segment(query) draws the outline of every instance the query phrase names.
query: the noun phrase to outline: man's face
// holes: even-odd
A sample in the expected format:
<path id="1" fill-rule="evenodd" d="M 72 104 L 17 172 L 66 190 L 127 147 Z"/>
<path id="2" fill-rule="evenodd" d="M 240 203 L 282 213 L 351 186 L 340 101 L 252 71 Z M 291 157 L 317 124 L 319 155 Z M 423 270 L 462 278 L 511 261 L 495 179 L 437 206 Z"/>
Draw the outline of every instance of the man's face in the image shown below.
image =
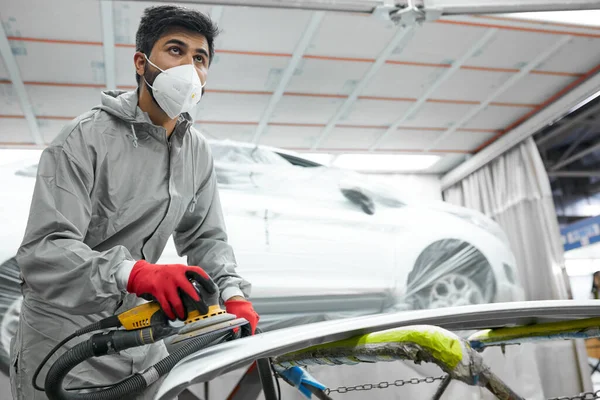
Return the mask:
<path id="1" fill-rule="evenodd" d="M 203 86 L 207 78 L 209 63 L 209 49 L 207 39 L 202 35 L 198 34 L 182 29 L 170 30 L 158 40 L 154 45 L 150 54 L 146 56 L 157 66 L 163 70 L 182 65 L 189 64 L 193 64 Z M 143 54 L 138 52 L 135 58 L 136 70 L 138 74 L 144 77 L 151 86 L 156 76 L 162 72 L 147 62 Z"/>

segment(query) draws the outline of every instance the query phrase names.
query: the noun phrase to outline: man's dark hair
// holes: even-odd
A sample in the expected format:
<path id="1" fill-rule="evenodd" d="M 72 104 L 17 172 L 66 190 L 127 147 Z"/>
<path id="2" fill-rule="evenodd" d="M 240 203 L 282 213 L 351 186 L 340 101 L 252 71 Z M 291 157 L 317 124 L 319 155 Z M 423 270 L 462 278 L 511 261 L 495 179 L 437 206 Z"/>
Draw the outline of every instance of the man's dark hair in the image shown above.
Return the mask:
<path id="1" fill-rule="evenodd" d="M 154 6 L 145 9 L 140 22 L 136 35 L 136 51 L 140 51 L 149 57 L 154 45 L 161 37 L 174 28 L 182 28 L 191 32 L 203 35 L 207 40 L 209 51 L 209 65 L 212 63 L 214 54 L 214 40 L 219 32 L 218 28 L 208 16 L 198 11 L 183 7 L 168 5 L 163 6 Z M 140 76 L 136 74 L 136 79 L 139 85 L 140 80 Z"/>

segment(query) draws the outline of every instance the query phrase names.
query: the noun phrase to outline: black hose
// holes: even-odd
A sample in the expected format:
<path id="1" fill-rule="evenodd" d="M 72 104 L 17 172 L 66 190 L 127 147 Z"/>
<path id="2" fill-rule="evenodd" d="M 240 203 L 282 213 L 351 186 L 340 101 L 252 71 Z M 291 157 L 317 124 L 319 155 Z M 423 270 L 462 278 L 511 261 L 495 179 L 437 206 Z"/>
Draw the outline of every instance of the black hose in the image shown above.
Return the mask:
<path id="1" fill-rule="evenodd" d="M 273 376 L 277 386 L 277 399 L 280 400 L 281 400 L 281 390 L 279 380 L 279 375 L 275 369 L 273 364 L 272 359 L 269 359 L 269 363 L 273 374 Z"/>
<path id="2" fill-rule="evenodd" d="M 120 399 L 132 393 L 139 392 L 146 388 L 146 383 L 143 377 L 138 374 L 133 375 L 128 379 L 121 383 L 101 391 L 88 393 L 69 393 L 62 387 L 62 383 L 67 374 L 76 366 L 82 362 L 94 356 L 92 342 L 88 340 L 77 345 L 70 349 L 55 362 L 46 376 L 45 385 L 45 390 L 46 394 L 50 400 L 68 399 L 71 400 L 91 400 Z"/>
<path id="3" fill-rule="evenodd" d="M 109 317 L 91 324 L 78 330 L 61 341 L 49 352 L 38 366 L 32 378 L 32 383 L 34 388 L 39 391 L 44 391 L 45 389 L 38 386 L 37 383 L 37 378 L 43 367 L 54 353 L 65 344 L 74 338 L 94 331 L 120 326 L 120 322 L 117 316 L 111 316 Z"/>
<path id="4" fill-rule="evenodd" d="M 191 339 L 181 347 L 165 358 L 148 369 L 143 373 L 138 373 L 125 380 L 106 389 L 85 393 L 70 393 L 62 387 L 63 380 L 70 371 L 79 364 L 94 356 L 94 349 L 92 341 L 88 340 L 75 346 L 62 355 L 52 366 L 46 377 L 45 384 L 45 392 L 50 400 L 115 400 L 124 398 L 135 393 L 141 393 L 148 385 L 145 378 L 142 374 L 156 378 L 152 382 L 165 375 L 180 361 L 187 356 L 208 346 L 213 342 L 226 336 L 229 332 L 217 332 Z"/>

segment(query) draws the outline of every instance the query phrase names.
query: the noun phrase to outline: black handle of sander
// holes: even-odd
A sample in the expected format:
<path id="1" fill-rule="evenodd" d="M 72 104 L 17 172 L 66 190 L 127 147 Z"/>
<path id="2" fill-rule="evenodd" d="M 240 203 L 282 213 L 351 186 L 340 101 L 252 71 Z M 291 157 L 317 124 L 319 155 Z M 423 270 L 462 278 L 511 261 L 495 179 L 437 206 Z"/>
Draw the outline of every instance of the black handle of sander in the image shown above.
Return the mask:
<path id="1" fill-rule="evenodd" d="M 158 326 L 146 328 L 135 331 L 129 331 L 121 330 L 104 332 L 92 335 L 89 341 L 91 342 L 93 350 L 93 356 L 97 357 L 118 352 L 129 348 L 141 346 L 154 343 L 177 332 L 177 329 L 167 325 L 163 326 Z"/>

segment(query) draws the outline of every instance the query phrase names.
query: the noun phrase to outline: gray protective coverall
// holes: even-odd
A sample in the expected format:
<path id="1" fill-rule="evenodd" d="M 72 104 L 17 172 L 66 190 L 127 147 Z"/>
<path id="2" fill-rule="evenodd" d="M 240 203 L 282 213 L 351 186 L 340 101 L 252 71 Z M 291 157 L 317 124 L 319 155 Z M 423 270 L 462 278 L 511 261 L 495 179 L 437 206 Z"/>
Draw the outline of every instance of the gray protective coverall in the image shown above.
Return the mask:
<path id="1" fill-rule="evenodd" d="M 17 257 L 22 273 L 23 303 L 18 331 L 11 344 L 11 382 L 15 399 L 45 399 L 45 393 L 33 390 L 30 380 L 39 363 L 57 342 L 82 327 L 108 316 L 131 308 L 144 301 L 127 292 L 114 275 L 126 263 L 141 259 L 154 263 L 158 260 L 171 233 L 179 254 L 187 256 L 188 264 L 200 266 L 207 271 L 219 286 L 223 298 L 239 295 L 249 296 L 250 285 L 236 273 L 234 253 L 227 240 L 210 149 L 202 135 L 192 127 L 192 121 L 187 113 L 180 116 L 174 131 L 168 140 L 164 128 L 152 124 L 147 114 L 140 109 L 136 92 L 111 91 L 102 93 L 102 104 L 67 124 L 41 156 L 26 233 Z M 118 355 L 101 357 L 79 365 L 65 380 L 66 387 L 115 382 L 158 361 L 167 354 L 163 344 L 125 351 Z M 141 398 L 149 398 L 158 385 L 154 384 Z M 38 377 L 38 384 L 42 386 L 49 366 Z M 73 346 L 79 340 L 73 340 L 66 348 Z"/>

